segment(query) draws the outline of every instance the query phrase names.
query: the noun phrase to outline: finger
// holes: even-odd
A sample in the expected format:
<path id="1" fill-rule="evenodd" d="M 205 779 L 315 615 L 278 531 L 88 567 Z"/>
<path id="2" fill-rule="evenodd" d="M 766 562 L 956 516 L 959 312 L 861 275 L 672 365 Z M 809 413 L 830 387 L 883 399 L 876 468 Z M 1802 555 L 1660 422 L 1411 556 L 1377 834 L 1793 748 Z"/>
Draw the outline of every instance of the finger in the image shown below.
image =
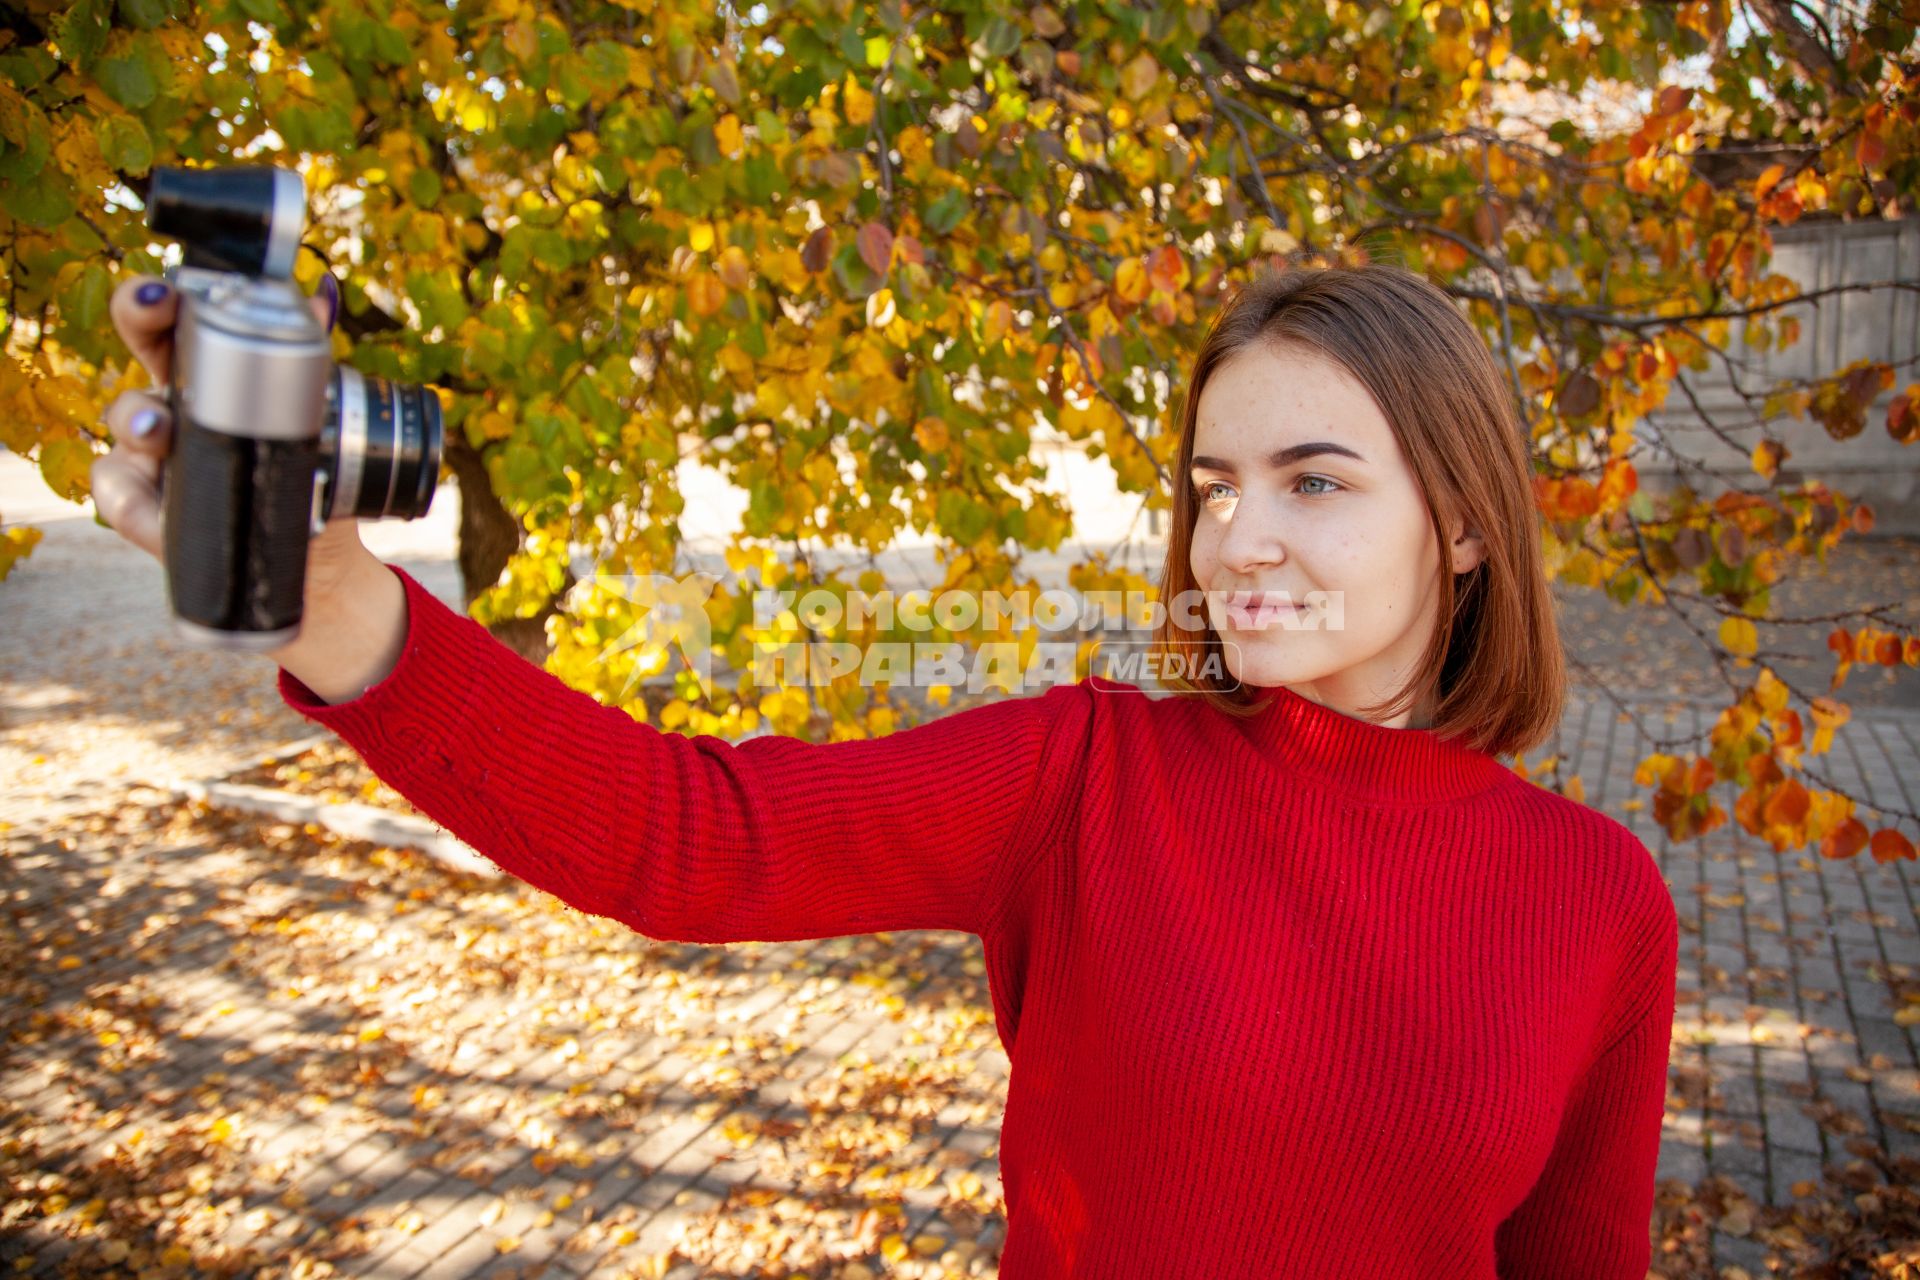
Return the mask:
<path id="1" fill-rule="evenodd" d="M 146 369 L 155 386 L 165 386 L 169 378 L 173 346 L 173 332 L 178 310 L 178 295 L 171 285 L 157 277 L 142 275 L 129 278 L 116 288 L 110 299 L 110 315 L 116 328 L 132 353 Z"/>
<path id="2" fill-rule="evenodd" d="M 315 292 L 308 300 L 323 327 L 330 331 L 337 324 L 341 303 L 338 284 L 330 271 L 322 271 Z"/>
<path id="3" fill-rule="evenodd" d="M 102 416 L 116 443 L 136 457 L 151 461 L 156 479 L 161 460 L 170 453 L 172 428 L 166 396 L 156 391 L 137 390 L 120 393 Z"/>
<path id="4" fill-rule="evenodd" d="M 90 473 L 92 498 L 101 518 L 125 539 L 158 558 L 164 554 L 160 513 L 160 497 L 155 481 L 157 470 L 149 472 L 147 460 L 117 447 L 93 462 Z"/>

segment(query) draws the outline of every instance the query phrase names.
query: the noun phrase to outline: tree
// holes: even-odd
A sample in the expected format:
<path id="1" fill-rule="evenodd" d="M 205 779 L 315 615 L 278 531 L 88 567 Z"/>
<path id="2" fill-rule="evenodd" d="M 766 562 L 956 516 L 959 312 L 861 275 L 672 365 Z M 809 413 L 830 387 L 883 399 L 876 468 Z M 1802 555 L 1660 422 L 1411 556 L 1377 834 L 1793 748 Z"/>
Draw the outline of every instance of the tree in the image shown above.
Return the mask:
<path id="1" fill-rule="evenodd" d="M 1618 600 L 1718 615 L 1696 630 L 1731 699 L 1706 755 L 1646 759 L 1640 776 L 1675 839 L 1724 823 L 1716 792 L 1734 791 L 1734 817 L 1778 846 L 1913 857 L 1893 825 L 1871 833 L 1808 768 L 1847 715 L 1835 695 L 1850 663 L 1920 664 L 1920 641 L 1860 613 L 1831 633 L 1840 661 L 1828 691 L 1791 688 L 1766 666 L 1758 638 L 1781 566 L 1871 526 L 1872 512 L 1818 483 L 1779 484 L 1780 441 L 1753 446 L 1754 485 L 1655 499 L 1638 489 L 1639 423 L 1684 377 L 1725 358 L 1736 327 L 1749 346 L 1797 339 L 1788 303 L 1824 300 L 1769 270 L 1772 228 L 1806 217 L 1901 217 L 1920 173 L 1914 15 L 1882 0 L 1816 29 L 1800 7 L 1774 3 L 1285 5 L 1074 2 L 1031 7 L 810 0 L 753 7 L 499 0 L 450 7 L 396 0 L 382 20 L 332 1 L 39 1 L 0 29 L 0 226 L 10 285 L 0 427 L 62 493 L 81 498 L 102 403 L 139 374 L 110 335 L 104 306 L 117 272 L 157 269 L 137 203 L 150 164 L 298 157 L 315 203 L 314 243 L 342 270 L 347 305 L 336 351 L 368 371 L 445 390 L 449 463 L 466 501 L 461 561 L 472 612 L 492 625 L 545 625 L 550 669 L 612 701 L 633 662 L 597 662 L 631 621 L 624 601 L 569 596 L 571 548 L 586 545 L 607 572 L 667 572 L 676 561 L 676 461 L 697 452 L 752 495 L 732 564 L 770 585 L 813 578 L 802 543 L 827 538 L 872 552 L 906 528 L 938 531 L 949 589 L 1026 587 L 1021 549 L 1057 548 L 1071 520 L 1029 454 L 1042 423 L 1092 444 L 1147 507 L 1163 507 L 1184 362 L 1233 283 L 1277 263 L 1395 258 L 1449 288 L 1498 352 L 1530 429 L 1552 571 Z M 701 732 L 801 727 L 817 709 L 842 736 L 888 731 L 897 704 L 849 679 L 821 689 L 721 688 L 707 701 L 684 678 L 660 722 Z M 1910 363 L 1853 366 L 1767 389 L 1762 407 L 1852 434 Z M 1654 89 L 1628 132 L 1537 118 L 1541 101 Z M 737 670 L 756 652 L 749 593 L 722 587 L 707 604 L 715 642 Z M 1097 557 L 1073 574 L 1081 589 L 1150 590 L 1151 583 Z M 1920 434 L 1920 384 L 1906 385 L 1884 423 L 1905 444 Z"/>

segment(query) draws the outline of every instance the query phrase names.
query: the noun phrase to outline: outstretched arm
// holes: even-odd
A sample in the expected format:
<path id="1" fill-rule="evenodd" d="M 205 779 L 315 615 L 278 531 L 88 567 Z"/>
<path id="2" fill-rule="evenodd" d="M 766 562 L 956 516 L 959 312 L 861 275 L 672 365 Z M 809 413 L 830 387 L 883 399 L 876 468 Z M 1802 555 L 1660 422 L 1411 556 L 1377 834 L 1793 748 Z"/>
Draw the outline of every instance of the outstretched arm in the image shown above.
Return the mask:
<path id="1" fill-rule="evenodd" d="M 398 662 L 384 679 L 350 700 L 330 706 L 283 668 L 278 688 L 290 707 L 342 736 L 378 775 L 419 809 L 507 871 L 586 912 L 610 917 L 656 939 L 705 943 L 812 938 L 914 927 L 990 932 L 1036 845 L 1034 815 L 1055 802 L 1064 770 L 1045 767 L 1052 727 L 1090 710 L 1084 687 L 1071 684 L 962 711 L 882 738 L 817 744 L 777 736 L 731 742 L 662 732 L 598 701 L 521 658 L 395 566 L 386 566 L 405 588 L 409 618 Z"/>

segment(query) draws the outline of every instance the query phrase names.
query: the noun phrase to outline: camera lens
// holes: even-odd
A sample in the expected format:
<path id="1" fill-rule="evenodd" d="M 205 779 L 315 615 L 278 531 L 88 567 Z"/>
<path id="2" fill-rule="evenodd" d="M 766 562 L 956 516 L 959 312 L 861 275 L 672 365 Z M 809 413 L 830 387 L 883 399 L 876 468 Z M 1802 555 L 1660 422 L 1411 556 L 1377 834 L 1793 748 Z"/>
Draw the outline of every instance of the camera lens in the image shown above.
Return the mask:
<path id="1" fill-rule="evenodd" d="M 429 389 L 363 374 L 347 365 L 335 365 L 321 440 L 322 468 L 328 473 L 326 518 L 418 518 L 429 509 L 440 475 L 443 435 L 439 398 Z"/>

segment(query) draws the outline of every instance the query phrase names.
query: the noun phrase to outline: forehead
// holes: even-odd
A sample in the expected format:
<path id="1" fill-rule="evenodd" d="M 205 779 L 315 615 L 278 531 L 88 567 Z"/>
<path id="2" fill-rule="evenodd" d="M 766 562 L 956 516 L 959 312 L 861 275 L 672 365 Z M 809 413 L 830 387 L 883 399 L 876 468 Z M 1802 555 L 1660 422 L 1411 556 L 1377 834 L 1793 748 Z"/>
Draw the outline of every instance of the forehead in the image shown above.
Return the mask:
<path id="1" fill-rule="evenodd" d="M 1197 407 L 1196 451 L 1217 454 L 1241 440 L 1246 447 L 1266 449 L 1307 440 L 1330 440 L 1349 445 L 1370 457 L 1393 452 L 1392 429 L 1365 387 L 1341 366 L 1316 352 L 1289 345 L 1257 344 L 1240 350 L 1216 367 L 1208 378 Z"/>

